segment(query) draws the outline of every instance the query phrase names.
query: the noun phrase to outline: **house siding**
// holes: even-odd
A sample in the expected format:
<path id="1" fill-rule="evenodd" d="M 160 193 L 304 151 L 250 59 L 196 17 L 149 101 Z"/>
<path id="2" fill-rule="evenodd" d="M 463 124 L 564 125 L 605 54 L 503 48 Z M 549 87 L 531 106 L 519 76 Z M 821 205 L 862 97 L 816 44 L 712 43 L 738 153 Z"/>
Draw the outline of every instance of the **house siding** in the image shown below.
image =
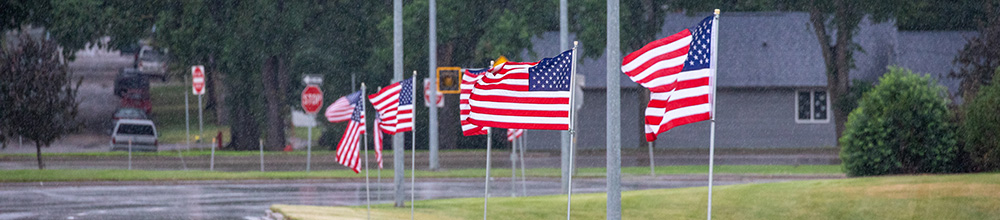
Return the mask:
<path id="1" fill-rule="evenodd" d="M 823 88 L 773 88 L 769 89 L 720 89 L 717 94 L 716 113 L 716 148 L 796 148 L 827 147 L 836 145 L 835 130 L 832 114 L 830 114 L 831 120 L 825 123 L 797 123 L 795 119 L 796 91 Z M 675 128 L 658 136 L 657 148 L 695 148 L 708 147 L 709 143 L 710 122 L 704 121 Z"/>
<path id="2" fill-rule="evenodd" d="M 716 148 L 797 148 L 828 147 L 836 145 L 835 130 L 832 114 L 828 114 L 832 119 L 827 123 L 797 123 L 795 119 L 795 91 L 823 89 L 819 87 L 813 88 L 799 87 L 801 88 L 735 89 L 720 89 L 717 94 Z M 605 94 L 604 89 L 586 89 L 584 106 L 580 112 L 577 146 L 580 149 L 603 149 L 606 143 Z M 640 125 L 642 121 L 639 99 L 642 91 L 637 89 L 622 89 L 622 105 L 621 132 L 622 148 L 633 148 L 645 146 Z M 703 148 L 709 145 L 709 122 L 705 121 L 677 127 L 658 136 L 657 148 Z M 528 137 L 530 149 L 558 149 L 560 145 L 559 131 L 532 131 Z"/>

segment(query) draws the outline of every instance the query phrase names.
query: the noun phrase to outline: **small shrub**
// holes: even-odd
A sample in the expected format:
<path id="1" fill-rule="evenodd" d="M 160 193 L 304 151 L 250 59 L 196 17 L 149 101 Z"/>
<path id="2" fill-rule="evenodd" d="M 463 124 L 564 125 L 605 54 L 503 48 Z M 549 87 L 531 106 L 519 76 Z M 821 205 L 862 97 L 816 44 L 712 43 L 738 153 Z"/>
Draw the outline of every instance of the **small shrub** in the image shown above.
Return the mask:
<path id="1" fill-rule="evenodd" d="M 1000 136 L 1000 103 L 1000 84 L 995 81 L 990 85 L 986 86 L 979 91 L 974 100 L 970 100 L 964 109 L 964 114 L 966 117 L 961 127 L 963 141 L 965 150 L 972 162 L 970 169 L 974 171 L 990 171 L 1000 169 Z M 1000 68 L 998 68 L 993 79 L 1000 79 Z"/>
<path id="2" fill-rule="evenodd" d="M 953 127 L 949 121 L 951 115 L 947 107 L 948 101 L 945 88 L 939 85 L 928 76 L 919 76 L 908 70 L 897 67 L 890 67 L 889 72 L 880 78 L 880 83 L 862 97 L 857 108 L 850 113 L 843 136 L 839 140 L 842 147 L 840 155 L 845 170 L 849 176 L 863 176 L 893 174 L 933 173 L 952 172 L 956 170 L 957 158 L 956 140 Z"/>

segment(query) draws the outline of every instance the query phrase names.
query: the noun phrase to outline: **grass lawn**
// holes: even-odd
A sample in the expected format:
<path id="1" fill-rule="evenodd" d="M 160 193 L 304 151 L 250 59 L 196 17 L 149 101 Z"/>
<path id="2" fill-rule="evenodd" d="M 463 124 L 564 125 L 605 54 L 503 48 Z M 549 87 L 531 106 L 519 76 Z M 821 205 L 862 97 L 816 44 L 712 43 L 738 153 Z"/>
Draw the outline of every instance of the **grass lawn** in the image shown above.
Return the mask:
<path id="1" fill-rule="evenodd" d="M 358 174 L 348 170 L 336 170 L 316 171 L 308 173 L 301 171 L 245 172 L 220 172 L 196 170 L 184 171 L 124 170 L 0 170 L 0 182 L 72 181 L 165 181 L 188 180 L 230 180 L 253 179 L 320 179 L 343 178 L 364 178 L 364 173 Z M 716 173 L 746 174 L 840 174 L 839 166 L 830 165 L 806 166 L 754 165 L 744 166 L 716 166 Z M 478 178 L 485 175 L 485 169 L 481 168 L 435 171 L 417 170 L 417 176 L 424 178 Z M 657 173 L 662 175 L 671 174 L 707 174 L 707 166 L 669 166 L 657 168 Z M 530 177 L 557 177 L 561 174 L 557 168 L 526 169 L 526 175 Z M 603 177 L 606 171 L 602 168 L 584 168 L 579 170 L 577 176 L 584 177 Z M 641 167 L 628 167 L 621 170 L 624 175 L 645 175 L 649 174 L 649 169 Z M 509 177 L 510 169 L 491 169 L 491 176 L 499 178 Z M 393 174 L 391 170 L 382 170 L 382 178 L 392 178 Z M 376 178 L 376 173 L 373 169 L 369 175 Z M 410 176 L 408 170 L 405 176 Z"/>
<path id="2" fill-rule="evenodd" d="M 186 139 L 185 107 L 184 96 L 185 92 L 189 94 L 189 105 L 191 141 L 195 142 L 195 136 L 199 135 L 198 112 L 198 97 L 190 94 L 190 88 L 187 84 L 179 83 L 174 83 L 170 84 L 159 84 L 151 87 L 150 92 L 152 104 L 152 117 L 157 126 L 158 133 L 160 134 L 159 141 L 162 143 L 184 143 Z M 204 135 L 201 142 L 211 142 L 211 140 L 220 130 L 224 133 L 223 137 L 224 141 L 228 141 L 228 126 L 215 126 L 213 122 L 217 119 L 214 111 L 203 111 Z M 203 99 L 203 105 L 208 101 Z"/>
<path id="3" fill-rule="evenodd" d="M 776 183 L 717 186 L 714 193 L 713 218 L 720 219 L 999 219 L 1000 213 L 1000 173 L 982 174 L 900 176 L 783 182 Z M 622 219 L 704 219 L 706 214 L 707 187 L 632 191 L 622 192 Z M 564 195 L 549 196 L 512 198 L 506 197 L 494 197 L 489 200 L 489 219 L 565 219 L 566 199 Z M 416 203 L 416 219 L 477 219 L 482 217 L 483 198 L 465 198 L 422 201 Z M 365 206 L 343 207 L 329 207 L 282 205 L 273 205 L 271 209 L 291 219 L 366 219 L 366 210 Z M 573 219 L 605 219 L 606 194 L 580 194 L 573 196 Z M 372 206 L 372 217 L 376 219 L 407 219 L 411 216 L 409 208 L 392 208 L 390 203 Z"/>

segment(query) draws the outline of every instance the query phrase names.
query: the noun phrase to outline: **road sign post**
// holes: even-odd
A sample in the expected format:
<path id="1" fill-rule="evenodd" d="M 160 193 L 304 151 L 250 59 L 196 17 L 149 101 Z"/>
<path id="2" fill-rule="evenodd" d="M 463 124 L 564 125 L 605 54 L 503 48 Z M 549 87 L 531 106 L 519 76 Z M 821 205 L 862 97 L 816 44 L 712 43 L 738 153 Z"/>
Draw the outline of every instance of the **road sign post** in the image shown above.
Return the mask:
<path id="1" fill-rule="evenodd" d="M 301 95 L 301 105 L 304 111 L 309 115 L 315 119 L 315 114 L 317 114 L 322 105 L 323 99 L 322 92 L 318 86 L 313 84 L 309 84 L 303 91 Z M 309 172 L 311 164 L 311 155 L 312 127 L 315 125 L 309 125 L 307 132 L 307 162 L 306 171 Z"/>
<path id="2" fill-rule="evenodd" d="M 192 67 L 192 90 L 193 94 L 198 95 L 199 129 L 199 136 L 204 136 L 203 127 L 203 117 L 202 96 L 205 92 L 205 80 L 204 65 L 196 65 Z"/>

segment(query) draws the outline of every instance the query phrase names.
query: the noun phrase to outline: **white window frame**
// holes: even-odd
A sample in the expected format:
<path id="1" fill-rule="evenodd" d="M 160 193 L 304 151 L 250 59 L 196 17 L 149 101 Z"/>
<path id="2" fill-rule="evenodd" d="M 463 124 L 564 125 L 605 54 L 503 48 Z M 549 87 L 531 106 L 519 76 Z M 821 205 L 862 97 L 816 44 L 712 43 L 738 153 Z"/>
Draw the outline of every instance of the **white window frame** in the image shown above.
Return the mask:
<path id="1" fill-rule="evenodd" d="M 829 123 L 832 116 L 831 111 L 831 98 L 830 94 L 827 90 L 823 89 L 799 89 L 794 91 L 793 96 L 793 100 L 794 108 L 793 117 L 797 124 L 818 124 Z M 813 119 L 815 112 L 815 105 L 812 104 L 815 102 L 815 92 L 826 92 L 826 111 L 827 115 L 826 119 L 817 120 Z M 810 108 L 810 119 L 799 119 L 798 115 L 799 111 L 799 107 L 798 98 L 800 92 L 808 92 L 810 96 L 810 100 L 809 104 Z"/>

